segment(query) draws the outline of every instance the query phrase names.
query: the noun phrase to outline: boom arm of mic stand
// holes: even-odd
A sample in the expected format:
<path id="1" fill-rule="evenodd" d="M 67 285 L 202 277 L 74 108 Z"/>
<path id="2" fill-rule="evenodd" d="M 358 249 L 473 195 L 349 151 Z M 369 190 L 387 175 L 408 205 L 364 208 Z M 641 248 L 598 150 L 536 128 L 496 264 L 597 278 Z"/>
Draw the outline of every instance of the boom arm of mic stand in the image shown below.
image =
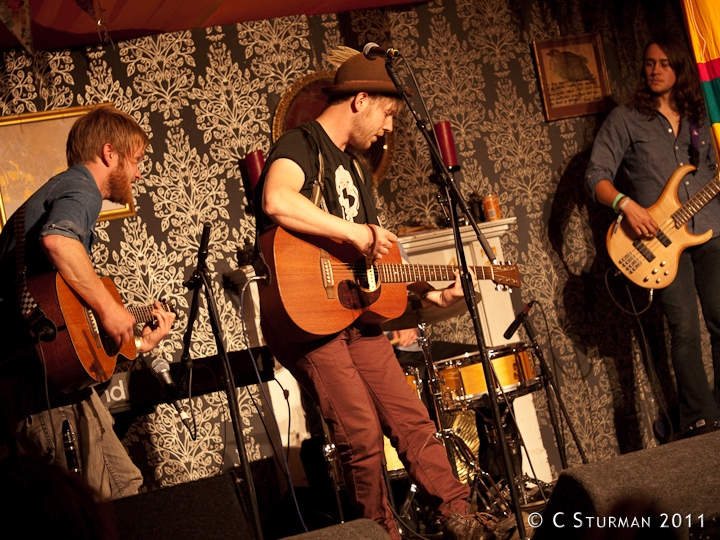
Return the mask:
<path id="1" fill-rule="evenodd" d="M 551 390 L 557 402 L 566 421 L 583 464 L 587 464 L 588 460 L 580 443 L 579 438 L 570 419 L 566 407 L 557 390 L 554 379 L 545 359 L 541 349 L 538 344 L 534 330 L 529 320 L 526 316 L 521 322 L 535 350 L 541 369 L 541 375 L 547 383 L 545 387 L 549 412 L 555 435 L 562 466 L 564 469 L 568 466 L 564 442 L 564 438 L 561 432 L 556 412 L 551 397 Z"/>

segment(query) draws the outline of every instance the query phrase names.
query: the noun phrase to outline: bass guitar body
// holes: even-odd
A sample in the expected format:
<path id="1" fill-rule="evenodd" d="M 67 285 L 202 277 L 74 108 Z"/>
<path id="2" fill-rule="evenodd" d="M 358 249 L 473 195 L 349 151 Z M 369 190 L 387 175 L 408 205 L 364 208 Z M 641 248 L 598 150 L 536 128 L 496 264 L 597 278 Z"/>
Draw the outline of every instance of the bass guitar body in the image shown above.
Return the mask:
<path id="1" fill-rule="evenodd" d="M 659 225 L 658 235 L 650 239 L 638 239 L 623 220 L 618 228 L 614 223 L 609 229 L 606 238 L 608 252 L 614 264 L 628 279 L 638 286 L 649 289 L 659 289 L 667 287 L 676 278 L 680 255 L 686 248 L 704 243 L 712 237 L 712 230 L 699 235 L 691 234 L 687 228 L 687 221 L 712 198 L 710 194 L 698 201 L 681 204 L 677 196 L 678 186 L 686 174 L 695 168 L 691 165 L 682 166 L 672 175 L 657 202 L 647 210 Z M 707 190 L 718 180 L 714 180 L 703 189 Z"/>

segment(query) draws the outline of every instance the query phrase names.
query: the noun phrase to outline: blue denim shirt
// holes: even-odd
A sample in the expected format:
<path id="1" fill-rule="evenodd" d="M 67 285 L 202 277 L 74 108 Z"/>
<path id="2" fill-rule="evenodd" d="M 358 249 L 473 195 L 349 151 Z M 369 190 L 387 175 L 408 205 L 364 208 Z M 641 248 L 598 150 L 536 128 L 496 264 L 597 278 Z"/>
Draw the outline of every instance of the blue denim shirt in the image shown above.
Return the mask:
<path id="1" fill-rule="evenodd" d="M 102 204 L 102 196 L 90 171 L 84 165 L 77 165 L 50 179 L 29 198 L 26 204 L 25 228 L 26 232 L 25 253 L 28 276 L 44 273 L 53 270 L 40 245 L 40 237 L 56 234 L 79 240 L 89 255 L 96 237 L 94 229 Z M 16 270 L 15 255 L 15 231 L 10 218 L 0 234 L 0 310 L 5 312 L 4 318 L 16 318 L 11 314 L 17 310 L 15 283 Z M 0 329 L 0 334 L 6 334 Z"/>
<path id="2" fill-rule="evenodd" d="M 0 339 L 3 343 L 3 353 L 0 357 L 0 408 L 13 418 L 20 418 L 47 408 L 44 372 L 40 362 L 35 355 L 29 330 L 19 310 L 16 290 L 15 233 L 11 217 L 0 235 L 0 312 L 2 319 L 0 326 Z M 77 165 L 51 179 L 34 193 L 27 201 L 25 227 L 26 232 L 25 253 L 28 276 L 39 274 L 52 270 L 52 266 L 45 256 L 40 243 L 40 238 L 47 235 L 56 234 L 79 240 L 89 254 L 95 239 L 94 229 L 102 204 L 102 196 L 92 175 L 85 166 Z M 90 395 L 89 390 L 63 394 L 49 387 L 50 402 L 55 406 L 79 402 Z"/>
<path id="3" fill-rule="evenodd" d="M 676 139 L 669 121 L 660 113 L 651 119 L 637 111 L 624 106 L 618 106 L 609 115 L 601 127 L 595 140 L 586 174 L 586 181 L 593 194 L 598 183 L 604 179 L 614 182 L 619 169 L 627 175 L 634 193 L 627 193 L 643 207 L 651 207 L 658 199 L 669 178 L 678 167 L 689 163 L 691 145 L 690 124 L 687 118 L 681 118 L 680 133 Z M 682 204 L 708 183 L 716 172 L 716 159 L 708 122 L 699 129 L 699 161 L 697 172 L 686 175 L 678 187 L 678 198 Z M 689 231 L 698 235 L 712 228 L 715 236 L 720 235 L 720 201 L 716 197 L 702 209 L 688 224 Z"/>

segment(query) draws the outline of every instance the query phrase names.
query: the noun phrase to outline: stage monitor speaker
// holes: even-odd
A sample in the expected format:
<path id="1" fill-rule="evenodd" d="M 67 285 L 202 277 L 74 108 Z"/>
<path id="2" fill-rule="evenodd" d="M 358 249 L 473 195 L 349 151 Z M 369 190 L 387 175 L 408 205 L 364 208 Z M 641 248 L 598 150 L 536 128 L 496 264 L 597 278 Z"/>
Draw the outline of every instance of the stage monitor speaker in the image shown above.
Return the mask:
<path id="1" fill-rule="evenodd" d="M 287 537 L 283 540 L 387 540 L 391 538 L 389 534 L 384 528 L 374 521 L 367 519 L 358 519 L 352 521 L 320 529 L 297 535 Z"/>
<path id="2" fill-rule="evenodd" d="M 208 540 L 252 539 L 257 538 L 252 516 L 244 502 L 244 482 L 240 473 L 233 470 L 221 475 L 143 493 L 111 502 L 115 516 L 118 540 L 179 540 L 189 538 Z"/>
<path id="3" fill-rule="evenodd" d="M 561 473 L 547 506 L 541 516 L 531 516 L 531 522 L 536 526 L 542 521 L 534 536 L 534 540 L 649 538 L 720 538 L 717 534 L 720 515 L 720 431 L 627 454 L 603 461 L 571 468 Z"/>

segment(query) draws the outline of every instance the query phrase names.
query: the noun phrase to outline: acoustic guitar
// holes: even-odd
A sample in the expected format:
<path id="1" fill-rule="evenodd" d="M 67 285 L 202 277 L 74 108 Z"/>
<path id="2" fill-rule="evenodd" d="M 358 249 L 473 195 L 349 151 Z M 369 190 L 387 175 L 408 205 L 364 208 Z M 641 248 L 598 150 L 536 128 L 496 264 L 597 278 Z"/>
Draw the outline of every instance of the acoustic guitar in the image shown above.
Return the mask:
<path id="1" fill-rule="evenodd" d="M 638 239 L 623 220 L 618 228 L 614 223 L 607 232 L 606 242 L 608 252 L 613 262 L 622 273 L 636 285 L 649 289 L 659 289 L 667 287 L 676 278 L 681 252 L 688 247 L 704 243 L 712 237 L 712 229 L 700 235 L 691 234 L 687 228 L 687 222 L 720 192 L 720 179 L 717 175 L 685 203 L 680 203 L 677 194 L 679 184 L 686 175 L 696 168 L 692 165 L 684 165 L 676 170 L 671 176 L 658 200 L 648 211 L 658 224 L 659 228 L 657 235 L 650 239 Z"/>
<path id="2" fill-rule="evenodd" d="M 107 381 L 114 374 L 118 353 L 130 360 L 136 358 L 136 349 L 134 341 L 124 342 L 119 349 L 115 342 L 103 329 L 94 313 L 84 301 L 65 281 L 59 273 L 52 272 L 27 279 L 28 289 L 49 320 L 53 322 L 57 330 L 56 337 L 51 341 L 42 341 L 36 344 L 36 349 L 40 358 L 44 360 L 48 378 L 60 391 L 67 392 L 77 390 Z M 130 313 L 135 316 L 137 323 L 147 323 L 153 320 L 153 306 L 127 307 Z M 116 301 L 122 304 L 119 293 L 109 277 L 103 277 L 102 283 Z M 172 306 L 165 302 L 160 302 L 165 311 L 173 311 Z"/>
<path id="3" fill-rule="evenodd" d="M 322 237 L 291 232 L 279 227 L 273 227 L 261 235 L 260 243 L 264 259 L 269 269 L 269 279 L 258 284 L 261 314 L 295 339 L 308 340 L 339 332 L 357 320 L 371 324 L 377 324 L 401 316 L 407 304 L 407 289 L 405 283 L 419 281 L 454 281 L 456 266 L 403 264 L 397 244 L 379 263 L 361 255 L 354 246 Z M 517 265 L 490 265 L 473 268 L 477 278 L 491 280 L 501 286 L 516 288 L 522 286 Z"/>

